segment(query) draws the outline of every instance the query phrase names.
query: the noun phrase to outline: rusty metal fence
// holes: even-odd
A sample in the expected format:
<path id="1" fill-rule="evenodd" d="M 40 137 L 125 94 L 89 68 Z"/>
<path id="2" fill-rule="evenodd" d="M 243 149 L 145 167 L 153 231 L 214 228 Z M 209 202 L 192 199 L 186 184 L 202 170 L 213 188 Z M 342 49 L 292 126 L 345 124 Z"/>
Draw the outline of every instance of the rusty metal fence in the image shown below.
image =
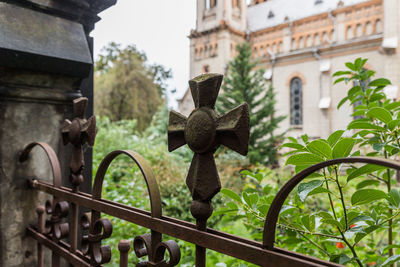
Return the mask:
<path id="1" fill-rule="evenodd" d="M 243 155 L 247 155 L 249 135 L 249 111 L 246 103 L 221 116 L 213 110 L 222 80 L 222 75 L 214 74 L 207 74 L 197 77 L 189 82 L 195 105 L 195 109 L 188 118 L 176 112 L 171 111 L 168 132 L 168 144 L 170 152 L 186 144 L 195 152 L 186 181 L 193 198 L 191 212 L 196 220 L 195 224 L 162 215 L 161 199 L 157 182 L 149 165 L 139 154 L 128 150 L 113 151 L 104 158 L 99 167 L 94 180 L 92 194 L 87 194 L 79 191 L 79 186 L 83 180 L 82 171 L 84 166 L 83 153 L 83 145 L 93 145 L 96 133 L 96 122 L 94 116 L 86 120 L 84 116 L 87 99 L 81 98 L 74 101 L 74 110 L 75 118 L 71 121 L 66 120 L 62 129 L 63 144 L 72 144 L 73 150 L 70 166 L 70 176 L 71 188 L 63 187 L 61 183 L 61 168 L 55 152 L 48 144 L 38 142 L 32 143 L 26 146 L 20 156 L 20 162 L 26 161 L 33 147 L 41 147 L 47 154 L 53 172 L 53 185 L 37 179 L 28 179 L 32 189 L 44 192 L 52 196 L 52 200 L 37 208 L 38 224 L 27 227 L 27 234 L 38 241 L 38 267 L 44 266 L 44 248 L 50 249 L 52 253 L 52 266 L 59 267 L 61 257 L 72 266 L 102 266 L 111 260 L 111 247 L 102 245 L 102 241 L 112 236 L 112 223 L 101 214 L 110 215 L 151 230 L 151 234 L 146 234 L 136 237 L 133 242 L 133 250 L 138 258 L 148 257 L 147 261 L 140 262 L 137 266 L 177 266 L 180 260 L 180 248 L 174 240 L 163 241 L 164 234 L 196 245 L 196 267 L 206 266 L 206 248 L 261 266 L 340 266 L 340 265 L 274 247 L 275 232 L 280 210 L 289 193 L 304 179 L 312 173 L 328 166 L 343 163 L 370 163 L 400 170 L 400 165 L 395 162 L 382 159 L 359 157 L 336 159 L 320 163 L 306 169 L 297 174 L 284 185 L 275 198 L 269 210 L 263 232 L 263 243 L 250 240 L 207 228 L 207 219 L 211 216 L 213 209 L 211 203 L 212 198 L 220 191 L 221 187 L 213 155 L 218 145 L 223 145 Z M 125 155 L 138 165 L 147 185 L 151 208 L 150 212 L 107 200 L 101 198 L 104 177 L 111 162 L 120 155 Z M 120 267 L 128 267 L 128 254 L 132 248 L 129 241 L 121 240 L 118 246 L 120 253 Z M 91 212 L 79 217 L 79 207 L 91 208 Z M 82 235 L 77 235 L 80 227 Z"/>

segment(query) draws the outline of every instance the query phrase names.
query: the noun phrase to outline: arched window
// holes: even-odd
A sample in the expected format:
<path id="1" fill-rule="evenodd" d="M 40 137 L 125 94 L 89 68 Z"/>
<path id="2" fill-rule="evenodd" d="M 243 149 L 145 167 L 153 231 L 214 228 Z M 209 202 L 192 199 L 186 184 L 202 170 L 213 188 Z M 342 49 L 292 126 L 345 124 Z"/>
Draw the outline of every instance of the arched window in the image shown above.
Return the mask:
<path id="1" fill-rule="evenodd" d="M 327 43 L 329 43 L 329 40 L 328 35 L 326 31 L 325 30 L 322 34 L 322 40 L 324 44 Z"/>
<path id="2" fill-rule="evenodd" d="M 297 126 L 301 126 L 303 122 L 302 105 L 302 88 L 303 84 L 301 79 L 297 77 L 296 77 L 291 80 L 290 85 L 290 124 L 293 125 Z"/>
<path id="3" fill-rule="evenodd" d="M 291 43 L 292 45 L 291 49 L 294 50 L 298 49 L 297 48 L 296 41 L 297 40 L 293 38 Z"/>
<path id="4" fill-rule="evenodd" d="M 347 29 L 346 36 L 347 34 L 347 39 L 353 39 L 354 37 L 354 31 L 352 27 L 350 26 L 348 26 Z"/>
<path id="5" fill-rule="evenodd" d="M 371 23 L 369 22 L 367 22 L 365 28 L 366 26 L 366 33 L 367 35 L 371 35 L 373 32 L 373 28 Z"/>
<path id="6" fill-rule="evenodd" d="M 312 45 L 312 39 L 310 35 L 309 34 L 306 38 L 306 47 L 311 47 Z"/>
<path id="7" fill-rule="evenodd" d="M 314 44 L 315 46 L 319 46 L 321 44 L 320 37 L 320 36 L 317 32 L 314 36 Z"/>
<path id="8" fill-rule="evenodd" d="M 303 38 L 304 37 L 300 37 L 299 39 L 299 43 L 298 47 L 299 49 L 303 49 L 304 47 L 305 42 Z"/>
<path id="9" fill-rule="evenodd" d="M 356 27 L 356 35 L 357 37 L 361 37 L 363 35 L 363 31 L 362 26 L 361 24 L 357 24 Z"/>
<path id="10" fill-rule="evenodd" d="M 206 9 L 210 9 L 211 5 L 211 0 L 205 0 L 206 5 Z"/>
<path id="11" fill-rule="evenodd" d="M 375 33 L 381 33 L 383 31 L 382 27 L 382 23 L 380 19 L 377 19 L 375 23 Z"/>

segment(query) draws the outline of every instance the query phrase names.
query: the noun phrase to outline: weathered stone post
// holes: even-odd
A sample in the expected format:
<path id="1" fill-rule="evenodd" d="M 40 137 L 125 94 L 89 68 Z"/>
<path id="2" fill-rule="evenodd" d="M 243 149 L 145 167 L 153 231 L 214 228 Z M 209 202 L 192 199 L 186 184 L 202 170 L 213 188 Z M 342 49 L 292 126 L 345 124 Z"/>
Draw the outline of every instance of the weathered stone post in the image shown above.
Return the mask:
<path id="1" fill-rule="evenodd" d="M 38 177 L 52 181 L 52 175 L 47 159 L 40 149 L 36 149 L 29 160 L 25 164 L 18 163 L 18 154 L 25 145 L 33 141 L 48 142 L 56 151 L 61 161 L 62 169 L 68 172 L 70 148 L 62 146 L 60 129 L 65 118 L 73 118 L 72 100 L 83 95 L 89 98 L 88 116 L 93 114 L 92 99 L 93 92 L 92 51 L 93 40 L 89 36 L 99 18 L 97 14 L 116 3 L 116 0 L 0 0 L 0 266 L 8 267 L 19 266 L 35 266 L 36 252 L 36 241 L 25 237 L 25 227 L 36 220 L 34 211 L 46 195 L 37 193 L 26 188 L 26 175 L 34 173 Z M 85 183 L 81 187 L 84 192 L 90 190 L 91 180 L 91 151 L 86 151 L 85 160 L 89 168 L 85 169 Z M 64 175 L 63 185 L 70 186 L 68 175 Z"/>

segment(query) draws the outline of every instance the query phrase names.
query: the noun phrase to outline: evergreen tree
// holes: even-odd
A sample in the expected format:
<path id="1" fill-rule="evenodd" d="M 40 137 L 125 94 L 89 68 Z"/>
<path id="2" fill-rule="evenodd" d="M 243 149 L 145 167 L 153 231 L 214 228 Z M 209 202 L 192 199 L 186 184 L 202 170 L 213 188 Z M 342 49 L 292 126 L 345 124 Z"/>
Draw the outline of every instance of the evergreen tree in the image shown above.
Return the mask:
<path id="1" fill-rule="evenodd" d="M 238 54 L 229 64 L 228 68 L 217 107 L 222 114 L 244 102 L 248 103 L 250 111 L 250 131 L 249 152 L 248 156 L 251 163 L 276 164 L 277 143 L 282 139 L 283 134 L 275 135 L 274 131 L 278 128 L 278 124 L 286 118 L 283 116 L 275 117 L 275 104 L 276 104 L 274 91 L 272 85 L 268 86 L 267 82 L 263 76 L 265 71 L 261 69 L 257 70 L 254 69 L 258 62 L 251 59 L 251 46 L 247 43 L 243 43 L 236 47 Z"/>

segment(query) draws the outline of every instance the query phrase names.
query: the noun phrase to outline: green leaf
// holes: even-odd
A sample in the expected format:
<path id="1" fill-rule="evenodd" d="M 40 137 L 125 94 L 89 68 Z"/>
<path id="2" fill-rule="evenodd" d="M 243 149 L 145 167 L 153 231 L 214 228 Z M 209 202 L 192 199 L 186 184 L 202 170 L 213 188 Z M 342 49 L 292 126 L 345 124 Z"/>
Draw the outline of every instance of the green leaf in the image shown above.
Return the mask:
<path id="1" fill-rule="evenodd" d="M 380 183 L 379 181 L 375 180 L 365 180 L 357 184 L 356 188 L 357 190 L 360 189 L 370 186 L 378 187 Z"/>
<path id="2" fill-rule="evenodd" d="M 258 208 L 258 209 L 263 216 L 266 216 L 268 212 L 270 206 L 268 205 L 260 205 Z"/>
<path id="3" fill-rule="evenodd" d="M 296 139 L 293 137 L 289 137 L 286 139 L 288 139 L 294 143 L 298 143 L 297 139 Z"/>
<path id="4" fill-rule="evenodd" d="M 352 259 L 345 254 L 341 254 L 339 255 L 331 255 L 330 260 L 332 262 L 333 262 L 343 265 L 351 261 Z"/>
<path id="5" fill-rule="evenodd" d="M 229 202 L 227 203 L 226 204 L 226 205 L 229 209 L 234 210 L 238 210 L 238 207 L 236 203 L 234 202 Z"/>
<path id="6" fill-rule="evenodd" d="M 301 153 L 299 154 L 293 155 L 288 158 L 286 162 L 286 165 L 312 165 L 323 161 L 324 160 L 320 157 L 310 153 Z"/>
<path id="7" fill-rule="evenodd" d="M 363 221 L 374 221 L 371 217 L 364 215 L 358 215 L 360 216 L 355 216 L 357 217 L 353 218 L 349 221 L 349 225 L 355 224 L 355 223 Z"/>
<path id="8" fill-rule="evenodd" d="M 309 196 L 322 193 L 331 193 L 329 194 L 333 193 L 327 189 L 323 187 L 319 187 L 317 188 L 316 188 L 309 193 L 308 196 Z"/>
<path id="9" fill-rule="evenodd" d="M 396 101 L 398 102 L 393 102 L 388 104 L 383 107 L 388 110 L 392 110 L 397 108 L 400 107 L 400 101 Z"/>
<path id="10" fill-rule="evenodd" d="M 304 143 L 307 144 L 309 139 L 308 135 L 307 134 L 303 134 L 301 137 Z"/>
<path id="11" fill-rule="evenodd" d="M 381 265 L 382 267 L 386 266 L 391 265 L 399 261 L 400 261 L 400 255 L 394 255 L 390 257 Z"/>
<path id="12" fill-rule="evenodd" d="M 236 201 L 241 202 L 242 202 L 242 200 L 240 196 L 236 193 L 228 189 L 224 188 L 219 191 L 226 196 Z"/>
<path id="13" fill-rule="evenodd" d="M 282 145 L 281 144 L 281 148 L 288 147 L 286 148 L 300 149 L 304 149 L 304 146 L 300 144 L 296 143 L 286 143 Z"/>
<path id="14" fill-rule="evenodd" d="M 348 92 L 348 97 L 350 98 L 355 95 L 361 93 L 362 93 L 362 89 L 361 86 L 355 86 L 351 88 Z"/>
<path id="15" fill-rule="evenodd" d="M 345 75 L 349 75 L 353 72 L 349 71 L 338 71 L 334 73 L 333 76 L 333 77 Z"/>
<path id="16" fill-rule="evenodd" d="M 374 231 L 380 227 L 376 225 L 372 225 L 374 226 L 366 227 L 368 228 L 364 229 L 365 233 L 358 233 L 355 238 L 354 240 L 356 244 L 357 243 L 360 241 L 366 236 Z"/>
<path id="17" fill-rule="evenodd" d="M 315 216 L 306 215 L 301 218 L 302 225 L 306 228 L 304 229 L 306 229 L 311 232 L 315 229 Z"/>
<path id="18" fill-rule="evenodd" d="M 324 182 L 323 180 L 314 180 L 312 181 L 299 184 L 298 189 L 298 195 L 301 201 L 304 202 L 310 192 L 317 188 L 321 186 Z"/>
<path id="19" fill-rule="evenodd" d="M 386 253 L 389 249 L 394 248 L 400 248 L 400 245 L 395 245 L 397 244 L 393 245 L 390 245 L 385 247 L 382 251 L 384 253 Z"/>
<path id="20" fill-rule="evenodd" d="M 381 107 L 375 107 L 371 109 L 367 112 L 368 117 L 369 116 L 375 118 L 386 124 L 392 121 L 392 117 L 391 113 L 387 110 Z"/>
<path id="21" fill-rule="evenodd" d="M 346 80 L 348 78 L 344 77 L 340 77 L 342 78 L 339 78 L 334 81 L 334 85 L 338 83 Z"/>
<path id="22" fill-rule="evenodd" d="M 395 119 L 393 120 L 388 123 L 387 124 L 387 125 L 390 130 L 394 130 L 396 127 L 400 125 L 400 121 L 399 119 Z"/>
<path id="23" fill-rule="evenodd" d="M 368 86 L 385 86 L 391 84 L 391 82 L 387 79 L 383 78 L 379 78 L 379 79 L 374 80 L 369 83 Z"/>
<path id="24" fill-rule="evenodd" d="M 375 93 L 373 94 L 372 94 L 369 100 L 370 100 L 370 101 L 372 105 L 372 102 L 378 101 L 386 98 L 385 94 L 381 93 Z"/>
<path id="25" fill-rule="evenodd" d="M 397 208 L 399 208 L 400 206 L 400 194 L 399 190 L 393 189 L 391 189 L 391 191 L 389 193 L 388 201 L 394 206 Z"/>
<path id="26" fill-rule="evenodd" d="M 354 66 L 357 71 L 360 71 L 362 67 L 362 58 L 357 58 L 355 61 Z"/>
<path id="27" fill-rule="evenodd" d="M 356 68 L 354 64 L 350 62 L 347 62 L 346 64 L 345 62 L 345 66 L 351 70 L 356 71 Z"/>
<path id="28" fill-rule="evenodd" d="M 372 124 L 368 122 L 358 121 L 354 121 L 350 122 L 347 128 L 350 130 L 351 129 L 370 129 L 383 131 L 387 130 L 385 128 Z"/>
<path id="29" fill-rule="evenodd" d="M 347 96 L 341 100 L 338 105 L 337 108 L 338 109 L 347 101 L 349 100 L 349 97 Z"/>
<path id="30" fill-rule="evenodd" d="M 363 116 L 365 116 L 366 110 L 359 110 L 355 111 L 352 115 L 352 117 Z"/>
<path id="31" fill-rule="evenodd" d="M 328 220 L 334 220 L 333 216 L 329 213 L 327 212 L 322 211 L 317 214 L 317 215 L 323 219 Z"/>
<path id="32" fill-rule="evenodd" d="M 307 144 L 307 148 L 310 152 L 319 156 L 326 157 L 324 158 L 330 159 L 332 156 L 332 150 L 328 143 L 319 139 L 320 140 L 315 140 Z"/>
<path id="33" fill-rule="evenodd" d="M 333 150 L 332 154 L 333 158 L 336 158 L 347 157 L 351 152 L 355 143 L 355 140 L 351 138 L 343 138 L 337 142 L 334 147 Z"/>
<path id="34" fill-rule="evenodd" d="M 357 191 L 352 195 L 351 200 L 352 205 L 360 205 L 369 203 L 373 201 L 379 200 L 385 198 L 386 198 L 387 194 L 380 190 L 372 189 L 362 189 Z"/>
<path id="35" fill-rule="evenodd" d="M 243 192 L 242 195 L 245 202 L 251 209 L 252 207 L 252 202 L 250 196 L 250 194 L 246 192 Z"/>
<path id="36" fill-rule="evenodd" d="M 363 166 L 357 169 L 356 169 L 349 174 L 347 178 L 347 181 L 349 181 L 362 175 L 369 174 L 375 171 L 381 170 L 387 168 L 387 167 L 376 165 L 371 164 L 367 164 Z"/>
<path id="37" fill-rule="evenodd" d="M 321 221 L 324 223 L 332 225 L 337 227 L 342 230 L 343 226 L 342 227 L 341 223 L 334 219 L 322 219 Z"/>
<path id="38" fill-rule="evenodd" d="M 342 136 L 345 131 L 343 130 L 338 130 L 334 132 L 328 137 L 328 139 L 327 140 L 330 146 L 334 146 L 337 142 Z"/>

